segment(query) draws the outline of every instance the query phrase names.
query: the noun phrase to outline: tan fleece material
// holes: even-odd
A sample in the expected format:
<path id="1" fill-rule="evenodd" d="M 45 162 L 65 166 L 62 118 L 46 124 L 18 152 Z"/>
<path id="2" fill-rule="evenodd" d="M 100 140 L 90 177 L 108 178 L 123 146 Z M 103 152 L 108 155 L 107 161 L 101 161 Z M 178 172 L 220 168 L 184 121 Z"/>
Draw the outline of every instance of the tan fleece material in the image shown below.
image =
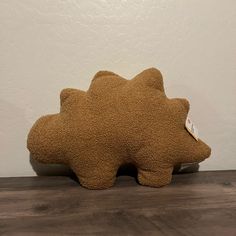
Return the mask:
<path id="1" fill-rule="evenodd" d="M 185 99 L 170 99 L 165 95 L 162 76 L 159 70 L 150 67 L 130 80 L 127 80 L 114 73 L 107 71 L 100 71 L 95 75 L 87 92 L 75 89 L 63 89 L 60 96 L 61 102 L 61 108 L 60 113 L 41 117 L 33 126 L 28 136 L 27 146 L 33 158 L 43 163 L 59 163 L 69 165 L 77 176 L 82 186 L 91 189 L 103 189 L 111 187 L 115 181 L 118 168 L 124 164 L 131 163 L 136 166 L 138 173 L 138 180 L 140 184 L 155 187 L 163 186 L 170 183 L 174 166 L 183 163 L 200 162 L 210 156 L 211 149 L 203 142 L 195 140 L 184 127 L 189 108 L 189 102 Z"/>

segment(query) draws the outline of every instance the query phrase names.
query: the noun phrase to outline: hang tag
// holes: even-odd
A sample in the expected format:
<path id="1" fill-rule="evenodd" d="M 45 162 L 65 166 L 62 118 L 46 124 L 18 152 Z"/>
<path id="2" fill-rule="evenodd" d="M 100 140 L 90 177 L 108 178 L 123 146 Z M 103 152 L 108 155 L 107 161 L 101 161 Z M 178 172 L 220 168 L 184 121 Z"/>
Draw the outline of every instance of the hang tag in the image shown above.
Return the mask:
<path id="1" fill-rule="evenodd" d="M 195 127 L 193 123 L 189 117 L 187 117 L 185 124 L 185 126 L 187 130 L 195 139 L 196 140 L 198 141 L 198 131 L 196 127 Z"/>

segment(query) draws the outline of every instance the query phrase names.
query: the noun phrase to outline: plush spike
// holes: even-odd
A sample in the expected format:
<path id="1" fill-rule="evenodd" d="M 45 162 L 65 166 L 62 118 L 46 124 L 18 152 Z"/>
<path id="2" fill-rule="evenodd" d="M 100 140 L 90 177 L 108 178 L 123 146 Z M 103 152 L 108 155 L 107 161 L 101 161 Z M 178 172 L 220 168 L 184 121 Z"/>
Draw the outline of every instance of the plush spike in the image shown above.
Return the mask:
<path id="1" fill-rule="evenodd" d="M 154 68 L 150 68 L 145 70 L 133 78 L 133 83 L 137 86 L 148 87 L 146 86 L 151 87 L 157 89 L 163 92 L 164 92 L 164 88 L 162 75 L 160 71 L 158 69 Z"/>

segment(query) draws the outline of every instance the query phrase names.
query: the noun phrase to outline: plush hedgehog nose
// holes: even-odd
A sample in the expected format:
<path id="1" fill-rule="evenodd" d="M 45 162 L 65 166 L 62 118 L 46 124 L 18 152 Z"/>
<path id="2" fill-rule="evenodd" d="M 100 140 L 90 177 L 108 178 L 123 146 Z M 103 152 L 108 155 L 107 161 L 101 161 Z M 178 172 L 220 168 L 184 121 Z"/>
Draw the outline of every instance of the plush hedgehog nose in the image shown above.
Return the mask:
<path id="1" fill-rule="evenodd" d="M 42 125 L 45 120 L 44 117 L 42 117 L 38 119 L 31 129 L 28 135 L 27 144 L 27 148 L 29 149 L 30 153 L 38 153 L 39 149 L 38 151 L 40 145 L 39 144 L 41 133 L 41 127 L 44 125 Z"/>
<path id="2" fill-rule="evenodd" d="M 50 118 L 54 115 L 50 115 L 48 116 L 44 116 L 38 119 L 31 129 L 28 136 L 27 142 L 27 146 L 30 152 L 36 154 L 41 152 L 44 148 L 45 140 L 44 140 L 46 129 L 48 122 L 50 122 Z"/>

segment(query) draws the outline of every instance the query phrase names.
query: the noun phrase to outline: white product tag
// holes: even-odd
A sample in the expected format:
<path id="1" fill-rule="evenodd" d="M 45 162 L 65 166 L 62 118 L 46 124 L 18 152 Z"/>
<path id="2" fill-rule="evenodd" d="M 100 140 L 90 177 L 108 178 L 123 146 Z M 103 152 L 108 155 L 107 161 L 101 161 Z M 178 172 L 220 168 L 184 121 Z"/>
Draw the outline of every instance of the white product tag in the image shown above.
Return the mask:
<path id="1" fill-rule="evenodd" d="M 185 123 L 185 126 L 188 132 L 198 141 L 198 131 L 196 127 L 195 127 L 193 123 L 188 116 Z"/>

